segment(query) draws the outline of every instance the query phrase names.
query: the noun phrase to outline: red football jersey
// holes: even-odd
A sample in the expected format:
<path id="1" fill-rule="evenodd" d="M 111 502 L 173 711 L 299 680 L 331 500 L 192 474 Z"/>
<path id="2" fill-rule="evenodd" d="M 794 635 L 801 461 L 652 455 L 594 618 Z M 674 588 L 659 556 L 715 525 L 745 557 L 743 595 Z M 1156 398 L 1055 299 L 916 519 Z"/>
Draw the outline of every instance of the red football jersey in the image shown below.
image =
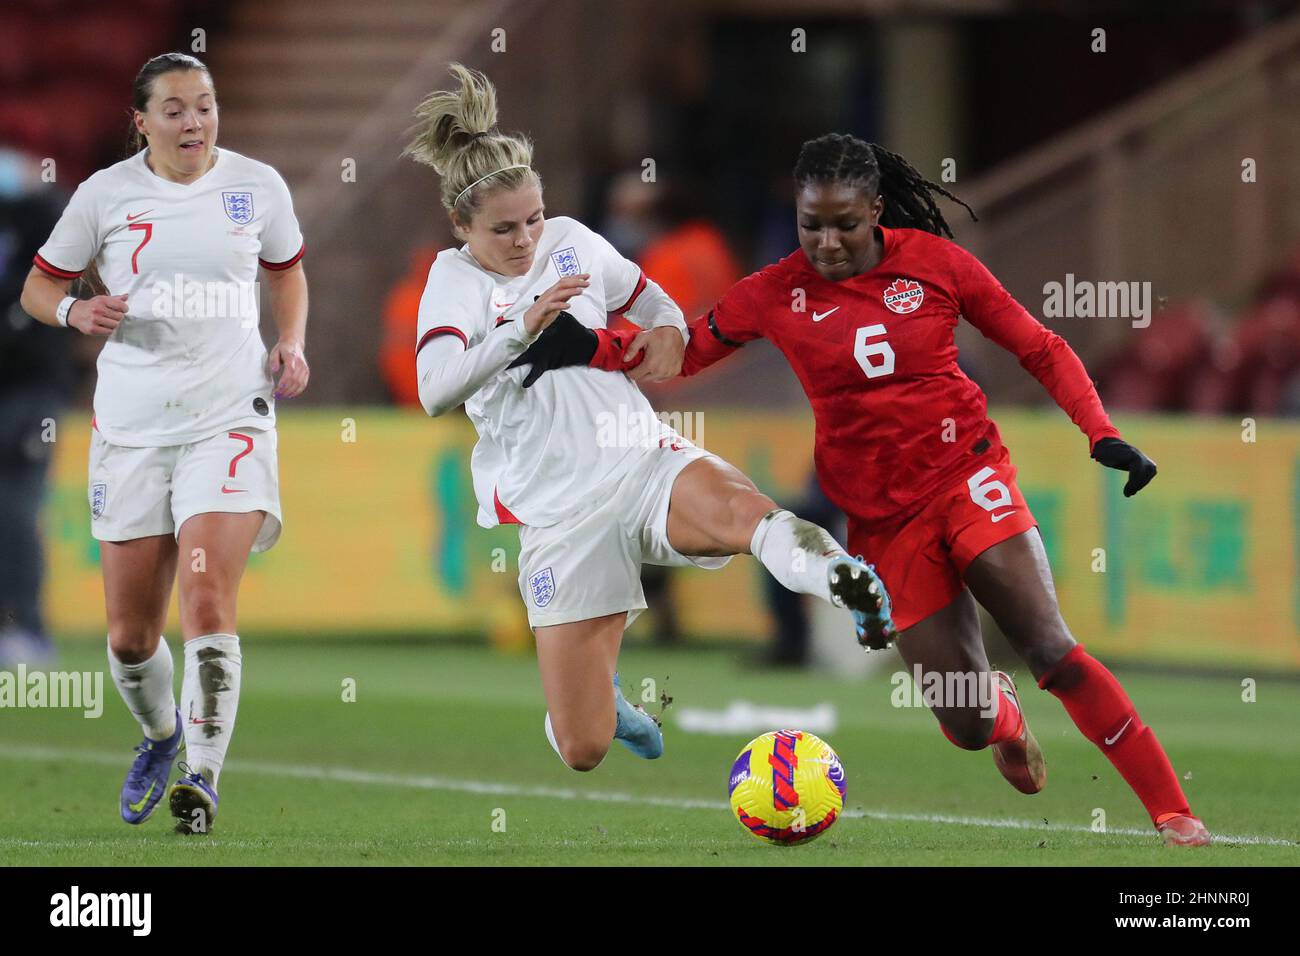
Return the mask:
<path id="1" fill-rule="evenodd" d="M 1029 314 L 973 255 L 954 243 L 921 230 L 880 228 L 885 250 L 878 266 L 838 283 L 820 277 L 801 249 L 735 284 L 708 314 L 695 321 L 681 374 L 692 375 L 753 339 L 767 338 L 786 356 L 811 402 L 816 421 L 815 464 L 825 494 L 848 514 L 881 525 L 900 523 L 920 511 L 930 498 L 998 458 L 1002 443 L 995 424 L 987 418 L 985 394 L 958 367 L 954 331 L 961 315 L 992 341 L 1013 352 L 1089 439 L 1089 450 L 1104 436 L 1118 437 L 1083 366 L 1068 344 Z"/>

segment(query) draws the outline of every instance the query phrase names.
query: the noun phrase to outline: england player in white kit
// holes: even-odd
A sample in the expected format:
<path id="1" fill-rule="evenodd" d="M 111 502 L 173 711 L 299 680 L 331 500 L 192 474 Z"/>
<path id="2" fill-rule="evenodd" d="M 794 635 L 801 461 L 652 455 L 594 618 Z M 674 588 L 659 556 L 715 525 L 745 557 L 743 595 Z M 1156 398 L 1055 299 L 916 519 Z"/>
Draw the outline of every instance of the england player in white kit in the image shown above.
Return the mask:
<path id="1" fill-rule="evenodd" d="M 442 202 L 464 247 L 442 252 L 432 266 L 420 308 L 417 359 L 420 398 L 428 414 L 437 416 L 463 404 L 480 437 L 470 460 L 481 526 L 520 525 L 519 585 L 534 632 L 547 707 L 546 736 L 568 767 L 590 771 L 603 760 L 612 739 L 619 739 L 640 756 L 654 759 L 663 751 L 662 735 L 654 720 L 624 699 L 617 686 L 616 663 L 623 630 L 646 606 L 639 578 L 642 563 L 720 568 L 733 554 L 752 553 L 786 586 L 849 607 L 857 620 L 888 618 L 888 603 L 873 571 L 844 553 L 827 532 L 780 509 L 733 466 L 693 445 L 657 419 L 639 387 L 623 372 L 641 358 L 638 374 L 653 379 L 676 375 L 688 335 L 681 311 L 650 278 L 597 234 L 571 217 L 544 218 L 539 179 L 531 167 L 531 144 L 521 136 L 496 131 L 496 93 L 485 76 L 452 64 L 460 89 L 432 93 L 418 109 L 422 130 L 405 152 L 442 174 Z M 644 330 L 628 343 L 605 327 L 610 313 L 623 314 Z"/>
<path id="2" fill-rule="evenodd" d="M 145 735 L 121 791 L 120 814 L 130 824 L 147 820 L 163 793 L 182 738 L 187 752 L 181 778 L 170 789 L 169 806 L 182 832 L 205 832 L 216 816 L 218 778 L 234 726 L 242 671 L 236 616 L 237 589 L 249 552 L 272 548 L 281 531 L 274 399 L 300 394 L 309 376 L 303 351 L 307 306 L 302 239 L 288 189 L 272 167 L 217 147 L 217 103 L 210 75 L 203 63 L 185 54 L 165 54 L 147 62 L 134 83 L 135 127 L 147 148 L 82 182 L 37 258 L 23 292 L 22 306 L 40 321 L 108 338 L 98 358 L 88 491 L 91 532 L 100 542 L 107 606 L 110 673 Z M 173 581 L 179 581 L 184 670 L 181 707 L 174 702 L 172 655 L 162 635 Z M 258 271 L 270 287 L 272 310 L 281 337 L 269 355 L 260 337 L 257 292 Z M 106 292 L 85 301 L 68 295 L 73 281 L 89 272 Z"/>

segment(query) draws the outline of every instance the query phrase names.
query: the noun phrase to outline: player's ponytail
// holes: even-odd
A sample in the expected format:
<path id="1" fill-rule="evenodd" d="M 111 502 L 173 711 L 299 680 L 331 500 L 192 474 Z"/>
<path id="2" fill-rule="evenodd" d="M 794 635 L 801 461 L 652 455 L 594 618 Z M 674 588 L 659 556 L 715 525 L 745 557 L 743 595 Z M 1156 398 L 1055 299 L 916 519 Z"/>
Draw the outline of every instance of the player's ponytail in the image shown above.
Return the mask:
<path id="1" fill-rule="evenodd" d="M 937 193 L 965 207 L 974 221 L 979 221 L 967 204 L 941 186 L 927 180 L 902 157 L 878 145 L 868 143 L 849 135 L 832 133 L 804 142 L 793 173 L 796 184 L 801 188 L 812 183 L 844 183 L 862 188 L 871 199 L 878 195 L 885 200 L 880 224 L 889 228 L 914 228 L 952 239 L 952 232 L 932 195 Z"/>
<path id="2" fill-rule="evenodd" d="M 448 69 L 458 82 L 459 89 L 434 91 L 428 95 L 415 111 L 420 122 L 412 129 L 415 135 L 402 154 L 434 169 L 442 176 L 441 201 L 446 209 L 455 211 L 468 222 L 487 190 L 497 188 L 512 189 L 527 183 L 541 183 L 532 167 L 532 144 L 524 135 L 496 130 L 497 108 L 496 90 L 485 75 L 453 62 Z"/>

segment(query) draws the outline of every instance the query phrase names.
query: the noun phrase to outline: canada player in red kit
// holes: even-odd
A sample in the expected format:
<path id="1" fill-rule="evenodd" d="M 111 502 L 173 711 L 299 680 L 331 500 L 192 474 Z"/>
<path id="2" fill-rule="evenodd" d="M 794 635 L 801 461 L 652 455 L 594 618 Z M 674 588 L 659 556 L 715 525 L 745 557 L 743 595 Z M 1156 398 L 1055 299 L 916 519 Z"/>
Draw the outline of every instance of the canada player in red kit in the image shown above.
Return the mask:
<path id="1" fill-rule="evenodd" d="M 1047 781 L 1043 753 L 1026 727 L 1012 679 L 990 669 L 981 638 L 976 601 L 987 609 L 1044 689 L 1056 696 L 1085 737 L 1098 746 L 1140 798 L 1166 844 L 1206 845 L 1210 834 L 1191 811 L 1166 754 L 1114 676 L 1074 639 L 1061 616 L 1037 524 L 1016 484 L 1016 472 L 979 388 L 958 368 L 954 332 L 960 316 L 1018 358 L 1084 434 L 1095 461 L 1130 472 L 1124 495 L 1133 495 L 1156 475 L 1155 464 L 1121 438 L 1109 420 L 1084 368 L 1067 343 L 1033 318 L 971 254 L 955 244 L 931 193 L 953 197 L 893 153 L 849 136 L 830 134 L 804 144 L 795 169 L 800 250 L 735 284 L 708 314 L 694 321 L 681 374 L 693 375 L 752 340 L 765 337 L 784 353 L 805 389 L 816 417 L 816 473 L 827 494 L 849 517 L 849 551 L 875 564 L 892 600 L 899 650 L 910 669 L 980 675 L 996 690 L 996 717 L 981 705 L 933 707 L 945 736 L 964 749 L 992 748 L 998 769 L 1020 792 L 1037 793 Z"/>

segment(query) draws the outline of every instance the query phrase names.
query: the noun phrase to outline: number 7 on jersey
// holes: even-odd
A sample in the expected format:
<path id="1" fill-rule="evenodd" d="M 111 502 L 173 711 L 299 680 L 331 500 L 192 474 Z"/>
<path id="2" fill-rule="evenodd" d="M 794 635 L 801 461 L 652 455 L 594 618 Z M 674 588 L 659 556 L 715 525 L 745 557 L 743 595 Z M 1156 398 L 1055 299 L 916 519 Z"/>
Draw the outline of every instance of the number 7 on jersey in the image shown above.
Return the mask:
<path id="1" fill-rule="evenodd" d="M 152 223 L 147 222 L 143 223 L 133 223 L 127 226 L 129 230 L 144 230 L 144 235 L 140 243 L 132 254 L 132 274 L 139 274 L 138 261 L 139 254 L 146 244 L 150 241 L 152 234 Z"/>

